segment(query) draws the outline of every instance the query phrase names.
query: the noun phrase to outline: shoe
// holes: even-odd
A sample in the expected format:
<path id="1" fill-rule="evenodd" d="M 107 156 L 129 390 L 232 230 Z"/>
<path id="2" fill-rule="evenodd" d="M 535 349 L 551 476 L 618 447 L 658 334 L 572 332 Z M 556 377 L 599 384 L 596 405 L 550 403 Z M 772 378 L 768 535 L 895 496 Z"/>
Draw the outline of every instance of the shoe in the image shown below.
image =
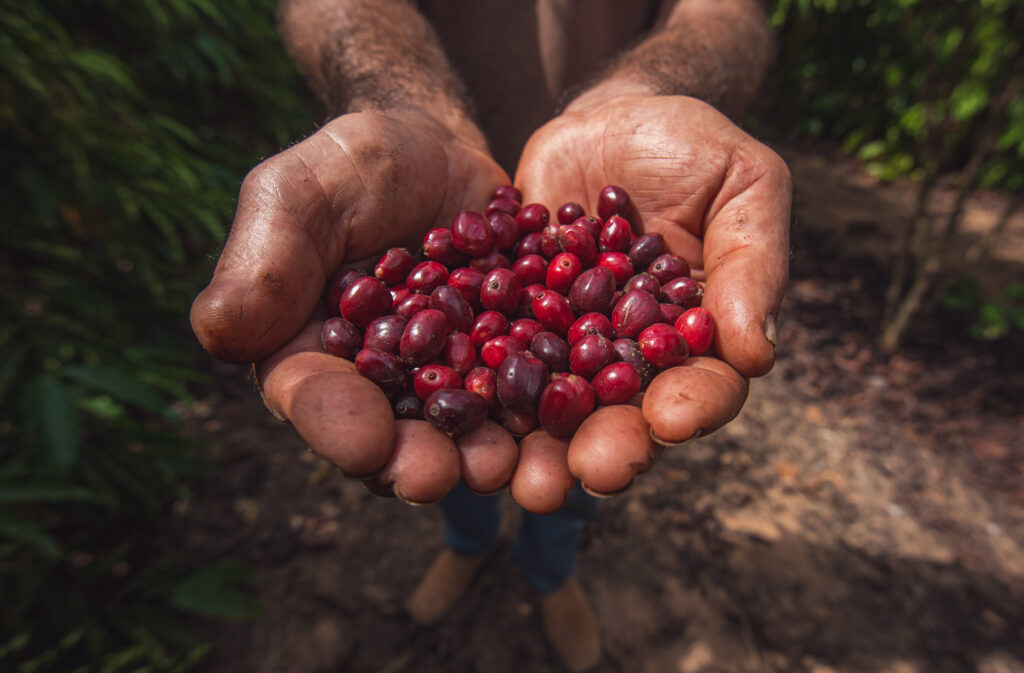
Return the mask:
<path id="1" fill-rule="evenodd" d="M 596 622 L 586 597 L 575 578 L 571 577 L 559 590 L 541 598 L 540 605 L 542 624 L 545 635 L 567 668 L 572 673 L 581 673 L 594 667 L 601 659 L 601 644 Z"/>
<path id="2" fill-rule="evenodd" d="M 490 550 L 477 555 L 461 556 L 449 549 L 444 549 L 435 559 L 406 603 L 406 611 L 415 622 L 422 626 L 429 626 L 438 622 L 463 594 L 477 573 L 491 554 Z"/>

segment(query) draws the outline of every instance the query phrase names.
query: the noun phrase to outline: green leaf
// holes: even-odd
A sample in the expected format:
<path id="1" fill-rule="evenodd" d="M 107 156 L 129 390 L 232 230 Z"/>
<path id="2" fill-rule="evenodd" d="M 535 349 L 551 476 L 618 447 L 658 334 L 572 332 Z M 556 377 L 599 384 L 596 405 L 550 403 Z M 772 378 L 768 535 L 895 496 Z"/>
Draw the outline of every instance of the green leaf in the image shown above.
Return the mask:
<path id="1" fill-rule="evenodd" d="M 86 488 L 48 484 L 12 485 L 0 484 L 0 504 L 30 504 L 55 504 L 76 502 L 83 503 L 102 503 L 106 500 L 99 494 Z"/>
<path id="2" fill-rule="evenodd" d="M 123 403 L 157 412 L 161 412 L 167 406 L 160 394 L 153 388 L 140 380 L 130 372 L 109 366 L 66 366 L 62 371 L 66 378 L 97 391 L 102 392 Z"/>
<path id="3" fill-rule="evenodd" d="M 5 537 L 17 543 L 24 544 L 32 548 L 46 560 L 53 561 L 59 558 L 61 554 L 61 547 L 57 540 L 48 534 L 39 526 L 34 523 L 7 513 L 0 512 L 0 537 Z"/>
<path id="4" fill-rule="evenodd" d="M 256 617 L 260 612 L 259 603 L 248 593 L 236 586 L 251 581 L 253 571 L 240 565 L 231 563 L 222 563 L 197 570 L 178 583 L 171 591 L 170 599 L 172 604 L 183 611 L 208 616 L 247 619 Z"/>
<path id="5" fill-rule="evenodd" d="M 989 99 L 987 90 L 983 84 L 977 81 L 965 81 L 956 87 L 951 96 L 951 113 L 954 119 L 962 122 L 971 119 L 987 105 Z"/>
<path id="6" fill-rule="evenodd" d="M 79 422 L 78 413 L 66 387 L 59 381 L 49 376 L 42 376 L 37 378 L 33 387 L 31 410 L 37 421 L 50 464 L 59 470 L 68 470 L 76 461 L 78 456 L 79 434 Z"/>

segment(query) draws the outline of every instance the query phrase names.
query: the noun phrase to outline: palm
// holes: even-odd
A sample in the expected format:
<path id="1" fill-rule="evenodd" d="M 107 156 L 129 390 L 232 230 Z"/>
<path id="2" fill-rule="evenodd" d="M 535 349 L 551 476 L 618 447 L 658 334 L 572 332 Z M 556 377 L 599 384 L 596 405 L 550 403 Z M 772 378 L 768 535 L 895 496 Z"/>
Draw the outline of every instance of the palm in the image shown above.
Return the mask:
<path id="1" fill-rule="evenodd" d="M 574 473 L 585 482 L 602 480 L 597 490 L 614 490 L 628 484 L 636 470 L 623 464 L 629 445 L 644 441 L 647 429 L 670 444 L 719 428 L 736 414 L 746 397 L 746 377 L 765 374 L 774 362 L 774 347 L 766 338 L 766 321 L 777 309 L 785 286 L 789 200 L 788 174 L 780 159 L 708 105 L 685 97 L 634 98 L 621 99 L 564 114 L 536 132 L 525 147 L 516 178 L 526 200 L 554 204 L 577 200 L 591 213 L 596 212 L 596 198 L 602 187 L 611 183 L 627 189 L 636 209 L 631 222 L 636 230 L 661 232 L 670 251 L 687 259 L 697 277 L 707 280 L 704 304 L 716 318 L 716 351 L 720 358 L 692 358 L 685 366 L 664 372 L 651 384 L 643 404 L 643 424 L 621 438 L 617 447 L 607 447 L 608 440 L 573 442 L 568 456 Z M 611 436 L 597 417 L 580 431 L 588 438 Z"/>

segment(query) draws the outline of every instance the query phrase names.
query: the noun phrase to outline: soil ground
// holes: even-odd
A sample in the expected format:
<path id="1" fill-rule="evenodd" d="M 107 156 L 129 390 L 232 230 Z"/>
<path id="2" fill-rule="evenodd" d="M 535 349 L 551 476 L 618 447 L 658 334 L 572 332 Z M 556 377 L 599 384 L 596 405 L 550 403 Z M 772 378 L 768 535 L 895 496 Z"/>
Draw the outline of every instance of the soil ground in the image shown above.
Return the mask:
<path id="1" fill-rule="evenodd" d="M 758 671 L 923 673 L 935 671 L 1024 672 L 1024 350 L 1019 339 L 983 344 L 968 339 L 958 317 L 941 312 L 914 323 L 904 349 L 890 358 L 875 349 L 889 238 L 914 197 L 909 186 L 877 186 L 853 165 L 821 151 L 781 148 L 794 173 L 797 192 L 792 280 L 780 325 L 780 356 L 774 372 L 752 384 L 750 399 L 738 418 L 720 431 L 668 453 L 625 494 L 601 502 L 580 554 L 579 581 L 588 590 L 603 634 L 605 653 L 597 672 L 681 673 Z M 240 559 L 258 570 L 254 589 L 265 609 L 253 622 L 196 624 L 216 645 L 203 670 L 212 673 L 556 672 L 561 669 L 540 633 L 535 598 L 502 548 L 463 601 L 438 627 L 417 628 L 400 607 L 441 545 L 441 519 L 435 506 L 416 508 L 371 495 L 357 482 L 345 480 L 307 450 L 296 434 L 267 415 L 242 370 L 219 367 L 221 386 L 189 410 L 198 433 L 213 444 L 218 476 L 198 486 L 194 497 L 178 506 L 175 526 L 183 545 L 199 557 Z M 1017 221 L 1000 245 L 989 284 L 1023 276 L 1024 222 Z M 968 222 L 979 231 L 998 213 L 997 196 L 973 200 Z M 506 494 L 507 516 L 517 514 Z"/>

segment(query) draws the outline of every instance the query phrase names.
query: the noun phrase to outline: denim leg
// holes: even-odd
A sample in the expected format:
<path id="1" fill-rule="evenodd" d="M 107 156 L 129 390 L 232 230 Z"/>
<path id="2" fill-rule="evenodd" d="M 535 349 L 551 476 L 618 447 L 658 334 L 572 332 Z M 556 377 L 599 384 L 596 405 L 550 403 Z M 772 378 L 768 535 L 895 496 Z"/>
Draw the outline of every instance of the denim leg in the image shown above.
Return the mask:
<path id="1" fill-rule="evenodd" d="M 498 536 L 501 517 L 499 495 L 483 496 L 472 493 L 461 481 L 440 503 L 445 518 L 445 545 L 460 555 L 473 555 L 481 553 L 493 545 Z"/>
<path id="2" fill-rule="evenodd" d="M 565 583 L 575 570 L 577 549 L 587 521 L 593 518 L 596 507 L 596 499 L 586 493 L 578 483 L 570 493 L 567 503 L 561 510 L 548 514 L 535 514 L 524 511 L 519 534 L 514 553 L 529 584 L 541 594 L 552 594 Z"/>

